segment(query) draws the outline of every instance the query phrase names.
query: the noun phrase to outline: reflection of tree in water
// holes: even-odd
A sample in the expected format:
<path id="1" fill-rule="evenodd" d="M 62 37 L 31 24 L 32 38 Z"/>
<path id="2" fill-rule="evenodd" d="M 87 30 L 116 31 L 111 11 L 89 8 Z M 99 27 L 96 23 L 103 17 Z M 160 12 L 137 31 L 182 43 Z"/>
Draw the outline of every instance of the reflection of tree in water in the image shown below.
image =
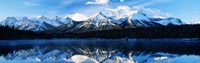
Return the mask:
<path id="1" fill-rule="evenodd" d="M 42 60 L 46 59 L 49 57 L 53 57 L 59 60 L 60 56 L 64 55 L 64 57 L 68 59 L 75 55 L 82 55 L 86 56 L 90 58 L 93 58 L 100 62 L 101 61 L 105 61 L 108 59 L 115 59 L 125 58 L 131 61 L 135 59 L 132 57 L 139 56 L 158 57 L 167 56 L 164 54 L 156 54 L 161 52 L 175 54 L 194 54 L 198 55 L 199 53 L 200 48 L 199 47 L 200 43 L 196 42 L 188 42 L 172 41 L 158 40 L 154 41 L 138 40 L 119 40 L 117 41 L 83 41 L 65 42 L 61 43 L 63 42 L 57 43 L 59 42 L 52 43 L 48 42 L 47 44 L 28 45 L 21 45 L 17 47 L 18 46 L 2 46 L 3 49 L 0 51 L 4 51 L 6 52 L 1 52 L 1 55 L 3 55 L 8 58 L 9 58 L 7 54 L 11 54 L 10 57 L 14 58 L 20 55 L 18 54 L 20 53 L 29 52 L 25 54 L 24 59 L 31 56 L 35 56 Z M 40 57 L 37 55 L 39 55 L 39 51 L 42 55 Z M 170 55 L 166 57 L 175 57 Z M 9 52 L 6 51 L 8 51 L 9 49 Z"/>
<path id="2" fill-rule="evenodd" d="M 135 42 L 133 46 L 134 50 L 140 51 L 144 51 L 148 49 L 144 46 L 143 42 L 138 41 L 140 42 Z"/>

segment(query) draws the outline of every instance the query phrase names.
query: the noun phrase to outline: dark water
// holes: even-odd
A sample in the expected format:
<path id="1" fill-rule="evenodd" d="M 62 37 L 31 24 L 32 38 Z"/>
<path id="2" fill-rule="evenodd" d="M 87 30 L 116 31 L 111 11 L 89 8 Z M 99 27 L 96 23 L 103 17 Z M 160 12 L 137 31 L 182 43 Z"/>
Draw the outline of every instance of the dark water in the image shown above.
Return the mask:
<path id="1" fill-rule="evenodd" d="M 64 63 L 68 62 L 71 63 L 75 62 L 72 57 L 76 55 L 81 55 L 87 57 L 96 61 L 100 63 L 152 63 L 200 63 L 200 39 L 194 39 L 196 38 L 191 39 L 186 38 L 182 39 L 63 39 L 43 40 L 1 40 L 0 43 L 0 55 L 1 53 L 0 61 L 2 62 L 11 63 L 16 62 L 25 63 L 29 62 L 38 63 L 45 63 L 53 62 Z M 77 60 L 75 61 L 79 61 L 81 60 Z"/>

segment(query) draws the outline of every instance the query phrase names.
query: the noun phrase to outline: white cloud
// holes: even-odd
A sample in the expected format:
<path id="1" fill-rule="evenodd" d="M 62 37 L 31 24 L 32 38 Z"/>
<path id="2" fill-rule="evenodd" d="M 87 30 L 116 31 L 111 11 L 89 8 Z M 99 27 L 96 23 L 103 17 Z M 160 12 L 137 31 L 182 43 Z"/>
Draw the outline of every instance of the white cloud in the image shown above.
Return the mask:
<path id="1" fill-rule="evenodd" d="M 142 6 L 135 6 L 134 5 L 133 10 L 136 10 L 141 12 L 146 13 L 147 16 L 156 17 L 154 18 L 160 17 L 161 18 L 168 17 L 172 17 L 172 15 L 171 14 L 166 12 L 162 12 L 159 10 L 151 8 L 145 8 Z"/>
<path id="2" fill-rule="evenodd" d="M 124 0 L 120 0 L 120 2 L 124 2 Z"/>
<path id="3" fill-rule="evenodd" d="M 101 5 L 107 4 L 111 1 L 113 0 L 92 0 L 94 1 L 89 1 L 85 4 L 103 4 Z M 121 3 L 125 1 L 126 0 L 117 0 L 121 2 Z"/>
<path id="4" fill-rule="evenodd" d="M 70 18 L 76 21 L 81 21 L 89 19 L 88 18 L 88 17 L 84 15 L 79 13 L 75 13 L 74 15 L 69 15 Z"/>
<path id="5" fill-rule="evenodd" d="M 92 1 L 89 1 L 85 4 L 102 4 L 102 5 L 110 3 L 109 2 L 109 0 L 96 0 Z"/>
<path id="6" fill-rule="evenodd" d="M 22 3 L 27 6 L 38 6 L 41 5 L 33 2 L 27 2 L 29 1 Z"/>
<path id="7" fill-rule="evenodd" d="M 115 13 L 111 13 L 116 16 L 116 19 L 119 19 L 124 17 L 128 17 L 132 15 L 132 14 L 138 12 L 136 11 L 131 10 L 131 8 L 127 6 L 118 6 L 116 9 L 106 8 L 106 10 L 114 12 Z"/>
<path id="8" fill-rule="evenodd" d="M 168 13 L 164 12 L 161 12 L 160 10 L 149 8 L 145 8 L 142 6 L 135 6 L 132 8 L 131 8 L 128 6 L 118 6 L 116 9 L 108 8 L 105 9 L 112 12 L 108 12 L 105 14 L 112 13 L 112 15 L 116 16 L 116 19 L 121 19 L 119 18 L 127 17 L 131 16 L 136 13 L 141 12 L 145 14 L 149 17 L 157 18 L 161 18 L 172 17 L 172 15 Z"/>

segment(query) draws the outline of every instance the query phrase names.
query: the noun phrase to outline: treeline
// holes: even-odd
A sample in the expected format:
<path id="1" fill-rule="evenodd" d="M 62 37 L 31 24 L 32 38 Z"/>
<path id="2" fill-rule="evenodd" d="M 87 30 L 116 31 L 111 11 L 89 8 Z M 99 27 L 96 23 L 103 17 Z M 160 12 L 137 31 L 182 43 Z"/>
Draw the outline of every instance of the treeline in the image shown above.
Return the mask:
<path id="1" fill-rule="evenodd" d="M 90 32 L 76 33 L 68 33 L 54 34 L 54 37 L 60 37 L 64 38 L 62 37 L 73 38 L 200 38 L 200 25 L 178 25 L 176 26 L 169 26 L 155 27 L 149 28 L 151 27 L 139 28 L 123 29 L 116 29 L 110 30 L 94 31 Z"/>
<path id="2" fill-rule="evenodd" d="M 42 38 L 46 38 L 44 39 L 49 38 L 51 38 L 51 36 L 47 36 L 49 35 L 43 33 L 30 31 L 22 30 L 15 29 L 14 27 L 10 28 L 9 26 L 0 26 L 0 40 L 15 39 L 35 39 L 39 38 L 37 39 Z"/>
<path id="3" fill-rule="evenodd" d="M 134 36 L 138 38 L 200 38 L 200 32 L 199 34 L 200 30 L 200 25 L 183 25 L 179 26 L 169 26 L 154 28 L 147 28 L 135 29 Z"/>
<path id="4" fill-rule="evenodd" d="M 181 25 L 179 26 L 169 26 L 155 27 L 149 28 L 151 27 L 139 28 L 121 29 L 104 30 L 98 31 L 85 32 L 79 33 L 70 32 L 54 33 L 48 34 L 50 33 L 42 32 L 36 32 L 23 30 L 19 30 L 12 28 L 7 27 L 9 26 L 3 27 L 5 26 L 0 26 L 0 40 L 9 39 L 43 39 L 60 38 L 200 38 L 200 25 Z"/>

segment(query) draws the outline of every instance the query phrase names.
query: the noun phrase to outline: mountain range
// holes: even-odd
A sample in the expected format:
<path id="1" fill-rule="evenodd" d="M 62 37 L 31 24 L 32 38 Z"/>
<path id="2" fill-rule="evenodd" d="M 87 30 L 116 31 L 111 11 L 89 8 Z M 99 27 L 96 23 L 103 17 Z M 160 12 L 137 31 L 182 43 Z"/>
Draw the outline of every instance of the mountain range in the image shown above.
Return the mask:
<path id="1" fill-rule="evenodd" d="M 48 18 L 44 16 L 39 16 L 34 18 L 30 18 L 24 17 L 21 19 L 17 19 L 14 17 L 8 17 L 0 22 L 1 27 L 2 26 L 6 26 L 13 27 L 16 29 L 23 30 L 29 30 L 38 32 L 39 31 L 44 31 L 48 30 L 58 32 L 82 32 L 93 31 L 104 30 L 115 29 L 132 28 L 150 27 L 171 26 L 169 25 L 179 25 L 186 24 L 180 20 L 181 19 L 170 17 L 154 17 L 146 15 L 149 14 L 146 12 L 138 11 L 134 13 L 130 14 L 123 13 L 123 11 L 117 14 L 109 16 L 105 13 L 101 12 L 97 13 L 89 18 L 85 20 L 79 21 L 77 21 L 69 17 L 59 18 L 61 17 L 56 16 L 52 18 Z"/>

